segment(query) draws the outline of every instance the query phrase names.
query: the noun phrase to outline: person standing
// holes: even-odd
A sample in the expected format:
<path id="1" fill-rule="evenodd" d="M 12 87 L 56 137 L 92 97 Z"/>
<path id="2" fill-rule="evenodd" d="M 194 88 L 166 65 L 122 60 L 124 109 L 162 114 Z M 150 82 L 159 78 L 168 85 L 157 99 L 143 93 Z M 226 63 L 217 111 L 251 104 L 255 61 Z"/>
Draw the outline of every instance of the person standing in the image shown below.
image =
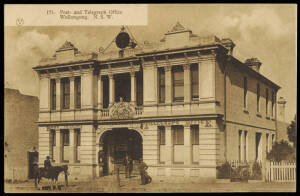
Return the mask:
<path id="1" fill-rule="evenodd" d="M 147 183 L 146 180 L 146 170 L 148 169 L 148 165 L 147 167 L 146 163 L 144 163 L 142 158 L 141 157 L 140 162 L 139 168 L 141 179 L 141 185 L 145 185 Z"/>
<path id="2" fill-rule="evenodd" d="M 133 162 L 132 158 L 129 158 L 129 178 L 131 178 L 131 176 L 133 169 Z"/>
<path id="3" fill-rule="evenodd" d="M 130 170 L 129 165 L 130 167 L 129 158 L 127 154 L 124 160 L 125 172 L 125 177 L 128 178 L 130 177 L 129 170 L 129 168 Z"/>

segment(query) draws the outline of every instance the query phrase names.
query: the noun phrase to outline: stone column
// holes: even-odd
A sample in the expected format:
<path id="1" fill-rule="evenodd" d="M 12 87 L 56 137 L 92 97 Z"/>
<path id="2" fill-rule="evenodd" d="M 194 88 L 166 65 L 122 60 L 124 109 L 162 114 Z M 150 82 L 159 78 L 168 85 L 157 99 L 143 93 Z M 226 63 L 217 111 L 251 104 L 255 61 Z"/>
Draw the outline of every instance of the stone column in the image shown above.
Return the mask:
<path id="1" fill-rule="evenodd" d="M 74 163 L 75 161 L 75 156 L 76 158 L 75 153 L 76 137 L 75 130 L 73 129 L 69 129 L 70 137 L 70 148 L 68 149 L 70 149 L 69 153 L 70 151 L 69 161 L 70 163 Z"/>
<path id="2" fill-rule="evenodd" d="M 75 96 L 74 92 L 75 86 L 74 82 L 75 78 L 76 77 L 72 76 L 68 79 L 70 79 L 70 109 L 74 109 L 75 107 L 75 100 L 74 96 Z"/>
<path id="3" fill-rule="evenodd" d="M 245 155 L 244 146 L 244 131 L 242 131 L 241 133 L 241 137 L 240 140 L 241 138 L 240 144 L 241 142 L 241 150 L 240 148 L 241 152 L 240 151 L 241 154 L 241 161 L 245 161 L 244 157 L 245 157 L 244 153 Z"/>
<path id="4" fill-rule="evenodd" d="M 95 155 L 96 170 L 96 177 L 101 177 L 100 172 L 100 167 L 101 167 L 98 162 L 99 156 L 98 158 L 98 153 L 100 149 L 99 142 L 96 142 L 96 155 L 95 153 L 96 157 Z"/>
<path id="5" fill-rule="evenodd" d="M 61 82 L 60 78 L 56 78 L 56 110 L 60 110 L 61 108 Z"/>
<path id="6" fill-rule="evenodd" d="M 136 102 L 136 79 L 135 72 L 131 72 L 130 74 L 131 78 L 131 102 L 135 104 Z"/>
<path id="7" fill-rule="evenodd" d="M 191 151 L 192 153 L 191 148 L 191 129 L 189 124 L 188 126 L 184 126 L 184 150 L 185 152 L 184 157 L 185 155 L 184 160 L 184 164 L 186 165 L 190 165 L 191 163 Z"/>
<path id="8" fill-rule="evenodd" d="M 172 77 L 171 66 L 166 66 L 168 67 L 164 67 L 165 71 L 165 92 L 166 90 L 165 98 L 165 102 L 168 103 L 172 103 Z"/>
<path id="9" fill-rule="evenodd" d="M 202 85 L 201 80 L 201 63 L 202 63 L 199 59 L 198 66 L 198 94 L 199 100 L 200 100 L 202 88 L 201 85 Z"/>
<path id="10" fill-rule="evenodd" d="M 113 104 L 115 100 L 114 101 L 115 97 L 115 86 L 114 81 L 115 83 L 113 76 L 113 74 L 108 75 L 109 77 L 109 105 L 112 105 Z"/>
<path id="11" fill-rule="evenodd" d="M 166 125 L 165 128 L 165 141 L 166 143 L 165 148 L 166 160 L 165 158 L 166 165 L 171 165 L 173 161 L 173 151 L 172 140 L 172 136 L 171 125 Z"/>
<path id="12" fill-rule="evenodd" d="M 98 95 L 98 109 L 102 109 L 103 105 L 103 82 L 101 78 L 101 75 L 98 75 L 98 89 L 97 87 Z"/>
<path id="13" fill-rule="evenodd" d="M 189 103 L 191 100 L 191 83 L 190 70 L 190 66 L 191 65 L 187 64 L 185 65 L 184 66 L 184 102 Z"/>
<path id="14" fill-rule="evenodd" d="M 216 90 L 215 86 L 216 80 L 215 74 L 216 70 L 216 62 L 217 64 L 216 59 L 216 51 L 214 50 L 212 50 L 213 59 L 212 60 L 212 65 L 211 70 L 212 68 L 211 74 L 212 80 L 211 89 L 212 87 L 211 97 L 214 97 L 215 99 L 215 93 L 216 95 L 215 88 Z"/>
<path id="15" fill-rule="evenodd" d="M 57 163 L 61 163 L 62 161 L 62 137 L 60 129 L 56 129 L 55 132 L 56 130 L 56 141 L 55 152 L 56 150 L 55 155 L 55 162 Z"/>

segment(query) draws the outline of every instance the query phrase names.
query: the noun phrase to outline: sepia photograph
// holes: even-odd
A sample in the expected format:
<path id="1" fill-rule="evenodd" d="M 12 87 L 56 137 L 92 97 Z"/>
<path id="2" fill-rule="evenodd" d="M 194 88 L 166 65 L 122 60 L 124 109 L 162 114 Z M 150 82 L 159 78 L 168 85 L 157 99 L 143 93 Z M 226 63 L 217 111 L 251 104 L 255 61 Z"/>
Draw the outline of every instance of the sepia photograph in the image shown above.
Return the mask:
<path id="1" fill-rule="evenodd" d="M 4 4 L 4 193 L 211 193 L 242 192 L 296 192 L 297 104 L 297 4 L 26 4 Z"/>

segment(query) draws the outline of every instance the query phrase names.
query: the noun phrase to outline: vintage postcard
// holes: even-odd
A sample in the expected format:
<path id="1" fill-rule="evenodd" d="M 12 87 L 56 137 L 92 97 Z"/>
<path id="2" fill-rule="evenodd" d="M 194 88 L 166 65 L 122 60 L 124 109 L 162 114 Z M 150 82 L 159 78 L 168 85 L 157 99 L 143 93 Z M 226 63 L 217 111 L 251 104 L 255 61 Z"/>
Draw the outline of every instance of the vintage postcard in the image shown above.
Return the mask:
<path id="1" fill-rule="evenodd" d="M 210 192 L 296 192 L 296 138 L 297 122 L 296 118 L 297 76 L 297 4 L 26 4 L 4 4 L 4 100 L 5 104 L 4 113 L 5 124 L 4 137 L 4 193 L 164 193 L 189 192 L 203 193 Z"/>

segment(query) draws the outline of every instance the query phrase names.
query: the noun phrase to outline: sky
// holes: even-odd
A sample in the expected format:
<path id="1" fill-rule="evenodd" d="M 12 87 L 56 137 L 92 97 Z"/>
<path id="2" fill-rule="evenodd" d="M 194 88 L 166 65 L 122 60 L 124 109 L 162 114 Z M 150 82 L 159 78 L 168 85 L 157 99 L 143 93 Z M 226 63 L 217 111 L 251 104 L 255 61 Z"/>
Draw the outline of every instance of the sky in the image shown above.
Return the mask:
<path id="1" fill-rule="evenodd" d="M 262 63 L 260 71 L 263 75 L 277 84 L 281 87 L 278 93 L 278 99 L 281 95 L 287 100 L 286 109 L 286 121 L 289 122 L 294 119 L 296 113 L 297 103 L 297 33 L 297 4 L 225 4 L 150 4 L 148 7 L 148 25 L 144 26 L 128 26 L 137 41 L 141 43 L 145 41 L 152 42 L 157 42 L 178 22 L 188 29 L 192 30 L 194 34 L 202 34 L 211 33 L 220 38 L 231 38 L 236 45 L 234 49 L 233 56 L 243 62 L 248 58 L 257 57 Z M 101 47 L 106 48 L 109 43 L 113 40 L 120 30 L 120 26 L 95 26 L 87 27 L 79 26 L 27 27 L 24 26 L 20 27 L 5 27 L 4 32 L 4 67 L 5 87 L 17 89 L 22 93 L 28 95 L 39 96 L 39 84 L 38 75 L 31 69 L 39 64 L 41 57 L 51 57 L 55 52 L 66 40 L 70 41 L 82 52 L 96 52 Z"/>

